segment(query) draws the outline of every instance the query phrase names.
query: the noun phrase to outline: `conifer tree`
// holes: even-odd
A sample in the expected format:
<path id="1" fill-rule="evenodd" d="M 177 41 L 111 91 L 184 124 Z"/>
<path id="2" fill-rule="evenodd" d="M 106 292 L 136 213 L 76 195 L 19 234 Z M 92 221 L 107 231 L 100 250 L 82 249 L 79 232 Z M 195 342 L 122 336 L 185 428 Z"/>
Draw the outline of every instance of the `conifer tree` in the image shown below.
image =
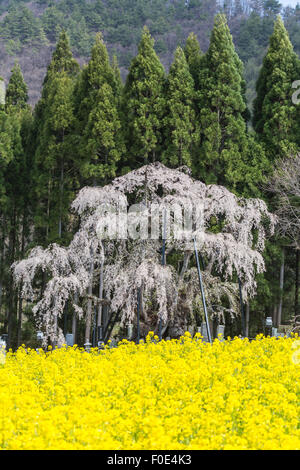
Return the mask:
<path id="1" fill-rule="evenodd" d="M 269 47 L 262 66 L 256 86 L 257 96 L 254 102 L 253 125 L 259 140 L 263 147 L 269 162 L 271 172 L 278 161 L 295 154 L 299 149 L 300 139 L 298 118 L 299 108 L 293 103 L 292 96 L 295 91 L 292 86 L 294 81 L 299 80 L 300 74 L 299 60 L 289 39 L 288 33 L 280 16 L 278 16 L 275 22 L 272 36 L 269 41 Z M 268 272 L 274 274 L 266 276 L 264 281 L 273 297 L 269 303 L 274 311 L 274 323 L 278 324 L 277 312 L 281 318 L 282 302 L 282 291 L 278 292 L 279 285 L 274 284 L 274 276 L 281 279 L 284 271 L 284 249 L 280 245 L 281 239 L 268 246 L 273 255 L 267 258 Z M 269 198 L 269 202 L 273 205 L 275 201 Z M 296 265 L 296 274 L 298 267 Z"/>
<path id="2" fill-rule="evenodd" d="M 198 176 L 206 182 L 222 184 L 234 190 L 244 176 L 244 169 L 243 159 L 247 146 L 246 124 L 243 117 L 246 107 L 243 97 L 242 79 L 243 69 L 242 64 L 235 51 L 231 35 L 224 15 L 220 14 L 216 16 L 209 48 L 205 57 L 204 64 L 200 74 L 200 123 L 202 131 L 202 141 L 198 161 L 194 162 Z"/>
<path id="3" fill-rule="evenodd" d="M 121 76 L 117 58 L 114 54 L 112 61 L 112 67 L 114 76 L 114 80 L 113 81 L 112 86 L 118 105 L 118 107 L 121 103 L 121 99 L 123 91 L 123 84 Z"/>
<path id="4" fill-rule="evenodd" d="M 297 116 L 298 110 L 292 100 L 292 96 L 294 92 L 292 85 L 294 81 L 299 79 L 300 75 L 299 59 L 294 51 L 287 32 L 281 19 L 279 15 L 274 26 L 274 30 L 269 43 L 269 48 L 263 62 L 263 65 L 256 85 L 257 95 L 254 104 L 253 126 L 264 146 L 266 154 L 271 162 L 278 158 L 281 158 L 296 152 L 300 142 L 299 133 L 298 120 Z"/>
<path id="5" fill-rule="evenodd" d="M 29 171 L 26 152 L 26 145 L 28 133 L 28 127 L 32 121 L 32 113 L 28 103 L 27 85 L 24 80 L 20 67 L 17 63 L 12 70 L 11 76 L 7 88 L 5 108 L 6 110 L 6 121 L 9 127 L 10 143 L 12 152 L 10 160 L 6 168 L 5 174 L 7 198 L 10 205 L 13 201 L 14 205 L 21 214 L 24 209 L 25 205 L 24 201 L 27 197 L 28 193 L 28 187 L 26 183 L 27 173 Z"/>
<path id="6" fill-rule="evenodd" d="M 88 64 L 87 70 L 88 72 L 88 83 L 91 89 L 98 90 L 104 82 L 114 82 L 114 72 L 111 66 L 107 49 L 104 42 L 102 34 L 98 33 L 96 36 L 95 42 L 91 52 L 91 59 Z"/>
<path id="7" fill-rule="evenodd" d="M 6 165 L 2 166 L 5 185 L 5 197 L 1 204 L 0 231 L 0 248 L 1 256 L 0 291 L 4 282 L 6 297 L 6 314 L 5 329 L 7 329 L 9 346 L 16 344 L 16 337 L 13 337 L 13 328 L 17 321 L 17 312 L 21 315 L 22 309 L 21 301 L 17 294 L 12 281 L 10 267 L 13 262 L 24 255 L 26 239 L 28 232 L 28 213 L 30 209 L 29 193 L 30 195 L 29 176 L 31 171 L 26 150 L 26 145 L 28 130 L 28 123 L 31 123 L 31 110 L 27 103 L 28 98 L 27 91 L 27 86 L 24 80 L 19 66 L 15 64 L 7 88 L 5 108 L 6 112 L 2 115 L 6 138 L 2 135 L 0 139 L 6 147 Z"/>
<path id="8" fill-rule="evenodd" d="M 184 51 L 191 75 L 194 81 L 196 90 L 200 89 L 199 88 L 199 78 L 201 66 L 201 62 L 203 58 L 203 56 L 197 37 L 193 32 L 188 37 L 186 43 Z"/>
<path id="9" fill-rule="evenodd" d="M 70 48 L 70 42 L 67 33 L 63 30 L 60 34 L 56 47 L 53 53 L 51 61 L 48 67 L 47 73 L 44 82 L 44 86 L 48 78 L 49 74 L 52 73 L 65 72 L 71 77 L 76 77 L 79 71 L 79 65 L 73 57 L 72 52 Z"/>
<path id="10" fill-rule="evenodd" d="M 129 157 L 128 164 L 133 168 L 137 167 L 144 163 L 157 161 L 161 147 L 162 133 L 162 118 L 164 110 L 164 105 L 163 88 L 165 81 L 165 74 L 164 69 L 154 49 L 154 41 L 151 37 L 149 30 L 145 27 L 143 31 L 142 38 L 140 42 L 137 56 L 132 61 L 124 89 L 123 104 L 123 114 L 125 118 L 124 127 L 127 150 Z"/>
<path id="11" fill-rule="evenodd" d="M 7 214 L 7 205 L 6 186 L 5 173 L 7 166 L 13 157 L 11 133 L 11 122 L 8 120 L 7 115 L 4 110 L 2 105 L 0 108 L 0 317 L 2 322 L 4 317 L 2 308 L 5 289 L 6 253 L 5 247 L 7 238 L 7 224 L 6 220 Z"/>
<path id="12" fill-rule="evenodd" d="M 47 107 L 49 103 L 48 96 L 48 89 L 54 76 L 59 73 L 66 73 L 67 75 L 75 80 L 79 73 L 79 65 L 73 57 L 70 47 L 69 39 L 65 31 L 61 31 L 56 47 L 54 51 L 43 82 L 41 97 L 34 110 L 34 124 L 33 139 L 35 136 L 35 148 L 38 149 L 41 144 L 41 139 L 43 132 L 43 126 L 46 118 L 45 115 L 47 112 Z"/>
<path id="13" fill-rule="evenodd" d="M 21 118 L 16 114 L 4 115 L 7 150 L 10 150 L 6 156 L 6 166 L 4 171 L 5 193 L 1 206 L 1 252 L 0 283 L 4 283 L 5 291 L 5 316 L 4 327 L 5 333 L 8 333 L 8 343 L 11 348 L 12 344 L 12 332 L 16 317 L 16 298 L 10 270 L 10 266 L 18 256 L 18 230 L 20 227 L 20 215 L 23 195 L 22 178 L 23 151 L 21 133 Z"/>
<path id="14" fill-rule="evenodd" d="M 36 193 L 38 204 L 35 220 L 37 241 L 45 243 L 56 240 L 64 241 L 64 236 L 68 236 L 65 225 L 63 226 L 71 198 L 77 183 L 76 170 L 77 170 L 76 161 L 77 156 L 71 145 L 73 126 L 74 126 L 73 93 L 74 83 L 79 71 L 79 66 L 73 58 L 66 33 L 62 32 L 48 68 L 43 87 L 41 99 L 35 110 L 35 131 L 36 135 L 35 170 Z"/>
<path id="15" fill-rule="evenodd" d="M 12 69 L 10 78 L 8 86 L 6 90 L 6 98 L 5 103 L 6 109 L 12 106 L 16 109 L 25 109 L 28 105 L 27 106 L 28 96 L 28 89 L 27 85 L 24 80 L 20 67 L 17 62 Z"/>
<path id="16" fill-rule="evenodd" d="M 121 121 L 119 113 L 119 108 L 122 89 L 122 84 L 119 70 L 115 58 L 112 64 L 110 64 L 109 56 L 101 33 L 98 33 L 91 54 L 91 59 L 82 73 L 76 88 L 77 124 L 76 130 L 80 144 L 80 152 L 82 160 L 80 172 L 84 179 L 85 184 L 101 184 L 116 175 L 117 163 L 120 159 L 121 155 L 125 151 L 121 131 Z"/>
<path id="17" fill-rule="evenodd" d="M 5 83 L 2 77 L 0 75 L 0 110 L 3 110 L 4 108 L 5 102 L 5 98 L 6 90 Z"/>
<path id="18" fill-rule="evenodd" d="M 166 116 L 164 120 L 164 144 L 166 149 L 162 156 L 163 163 L 169 166 L 176 167 L 186 165 L 191 167 L 192 163 L 192 147 L 196 144 L 199 139 L 199 133 L 197 128 L 194 105 L 194 98 L 195 92 L 193 79 L 189 71 L 189 67 L 182 49 L 178 47 L 175 53 L 175 57 L 167 79 L 165 95 L 166 101 Z"/>
<path id="19" fill-rule="evenodd" d="M 35 108 L 35 119 L 37 140 L 36 143 L 37 148 L 39 144 L 38 135 L 41 134 L 41 126 L 43 126 L 44 119 L 43 114 L 44 113 L 48 103 L 48 81 L 51 86 L 51 80 L 57 73 L 66 73 L 67 75 L 75 80 L 79 73 L 79 65 L 73 57 L 68 36 L 64 30 L 60 34 L 56 47 L 54 51 L 44 79 L 41 97 Z"/>
<path id="20" fill-rule="evenodd" d="M 113 68 L 111 66 L 108 53 L 101 33 L 97 33 L 91 52 L 91 58 L 88 64 L 82 70 L 75 88 L 75 113 L 78 120 L 78 131 L 80 135 L 85 127 L 90 113 L 94 105 L 95 96 L 103 84 L 106 83 L 112 86 L 115 84 L 115 76 Z"/>
<path id="21" fill-rule="evenodd" d="M 85 178 L 95 184 L 103 183 L 116 176 L 117 167 L 117 163 L 120 159 L 122 152 L 125 153 L 121 132 L 121 123 L 116 104 L 116 98 L 111 87 L 108 83 L 104 83 L 100 88 L 95 96 L 94 105 L 89 115 L 88 122 L 84 134 L 86 145 L 86 158 L 82 168 L 82 173 Z"/>
<path id="22" fill-rule="evenodd" d="M 0 109 L 0 205 L 4 202 L 5 190 L 5 170 L 10 161 L 13 159 L 12 140 L 12 123 L 5 111 Z"/>
<path id="23" fill-rule="evenodd" d="M 73 161 L 72 157 L 74 153 L 69 144 L 68 138 L 72 129 L 74 119 L 72 98 L 73 90 L 73 83 L 71 78 L 64 72 L 56 75 L 51 82 L 49 89 L 49 104 L 47 110 L 47 118 L 45 122 L 44 133 L 44 138 L 47 139 L 47 151 L 44 157 L 44 165 L 52 174 L 52 179 L 51 183 L 52 187 L 51 201 L 52 209 L 49 222 L 50 226 L 50 230 L 53 230 L 53 234 L 49 234 L 51 238 L 55 237 L 58 228 L 58 237 L 62 238 L 62 226 L 64 214 L 68 209 L 69 204 L 73 194 L 72 191 L 68 198 L 68 193 L 73 186 L 72 181 L 66 181 L 66 177 L 72 176 Z"/>

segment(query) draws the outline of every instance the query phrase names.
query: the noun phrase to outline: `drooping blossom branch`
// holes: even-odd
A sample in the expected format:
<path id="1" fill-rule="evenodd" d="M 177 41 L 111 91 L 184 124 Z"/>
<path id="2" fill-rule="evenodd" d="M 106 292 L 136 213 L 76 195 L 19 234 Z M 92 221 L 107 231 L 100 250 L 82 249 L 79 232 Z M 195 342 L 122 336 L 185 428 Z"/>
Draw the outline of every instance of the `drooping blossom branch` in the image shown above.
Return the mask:
<path id="1" fill-rule="evenodd" d="M 192 178 L 186 168 L 172 170 L 159 163 L 140 168 L 112 181 L 112 183 L 103 187 L 82 188 L 72 205 L 72 209 L 80 218 L 80 227 L 67 249 L 53 244 L 46 249 L 35 248 L 27 259 L 15 264 L 13 268 L 16 282 L 22 286 L 22 296 L 36 301 L 34 312 L 43 324 L 46 332 L 52 339 L 62 334 L 54 328 L 58 318 L 62 316 L 67 300 L 71 299 L 76 313 L 86 316 L 82 303 L 87 297 L 88 287 L 96 287 L 99 280 L 99 270 L 104 261 L 103 280 L 105 296 L 109 301 L 112 310 L 121 312 L 121 324 L 133 323 L 136 315 L 137 293 L 139 288 L 142 293 L 142 318 L 150 327 L 156 327 L 160 318 L 166 327 L 174 325 L 182 315 L 192 316 L 199 294 L 196 272 L 192 264 L 193 242 L 194 237 L 203 257 L 207 258 L 206 287 L 211 304 L 223 303 L 226 296 L 226 305 L 215 305 L 214 311 L 221 316 L 226 309 L 233 314 L 239 304 L 235 301 L 237 290 L 234 281 L 237 276 L 242 280 L 245 297 L 254 295 L 256 287 L 255 275 L 264 270 L 263 250 L 266 237 L 274 232 L 276 218 L 268 212 L 266 205 L 262 200 L 238 198 L 223 187 L 205 184 Z M 166 250 L 169 255 L 178 254 L 179 267 L 172 263 L 162 266 L 161 259 L 161 238 L 144 237 L 133 239 L 126 237 L 127 209 L 131 204 L 140 204 L 130 213 L 131 221 L 138 219 L 140 209 L 146 223 L 149 218 L 153 205 L 159 206 L 160 214 L 165 207 L 179 207 L 191 210 L 195 217 L 188 238 L 184 227 L 181 234 L 175 212 L 168 212 L 168 229 L 166 235 Z M 113 216 L 117 220 L 119 231 L 117 237 L 103 237 L 102 229 Z M 47 285 L 40 300 L 34 282 L 41 270 L 47 275 Z M 115 214 L 109 215 L 103 211 L 107 206 Z M 91 271 L 91 258 L 94 266 Z"/>
<path id="2" fill-rule="evenodd" d="M 275 213 L 278 217 L 278 221 L 276 229 L 277 234 L 286 238 L 293 247 L 298 250 L 300 249 L 300 154 L 278 161 L 273 175 L 266 188 L 268 191 L 274 195 Z"/>

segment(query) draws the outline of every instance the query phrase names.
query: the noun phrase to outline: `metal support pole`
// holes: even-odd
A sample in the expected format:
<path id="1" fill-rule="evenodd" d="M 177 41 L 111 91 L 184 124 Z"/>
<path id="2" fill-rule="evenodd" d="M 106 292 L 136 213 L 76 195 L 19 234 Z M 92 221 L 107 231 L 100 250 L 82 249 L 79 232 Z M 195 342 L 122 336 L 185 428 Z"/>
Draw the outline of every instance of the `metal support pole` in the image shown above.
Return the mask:
<path id="1" fill-rule="evenodd" d="M 165 266 L 166 264 L 166 253 L 165 255 L 166 249 L 166 209 L 164 209 L 163 229 L 163 236 L 162 255 L 162 266 Z M 159 324 L 159 341 L 163 340 L 162 339 L 162 319 L 160 319 Z"/>
<path id="2" fill-rule="evenodd" d="M 163 237 L 162 254 L 162 266 L 165 266 L 166 264 L 165 254 L 166 248 L 166 209 L 164 209 L 163 229 Z"/>
<path id="3" fill-rule="evenodd" d="M 245 337 L 246 335 L 246 327 L 245 316 L 243 300 L 242 289 L 242 284 L 240 278 L 238 278 L 239 290 L 240 302 L 241 314 L 242 332 L 242 336 Z"/>
<path id="4" fill-rule="evenodd" d="M 194 239 L 194 247 L 196 260 L 197 264 L 198 274 L 201 292 L 202 297 L 202 301 L 205 315 L 205 319 L 208 337 L 209 342 L 212 343 L 212 341 L 209 323 L 207 310 L 205 296 L 203 284 L 202 279 L 201 270 L 196 242 L 195 237 Z"/>
<path id="5" fill-rule="evenodd" d="M 141 288 L 138 289 L 137 300 L 137 344 L 141 343 L 140 342 L 140 316 L 141 292 Z"/>

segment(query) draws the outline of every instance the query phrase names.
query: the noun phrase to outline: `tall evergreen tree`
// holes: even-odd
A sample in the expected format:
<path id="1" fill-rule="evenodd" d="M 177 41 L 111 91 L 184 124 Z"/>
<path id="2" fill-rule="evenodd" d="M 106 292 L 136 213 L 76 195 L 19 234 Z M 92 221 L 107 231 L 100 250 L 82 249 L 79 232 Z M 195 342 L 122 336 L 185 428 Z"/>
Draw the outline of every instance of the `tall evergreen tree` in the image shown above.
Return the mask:
<path id="1" fill-rule="evenodd" d="M 192 166 L 192 153 L 193 147 L 199 140 L 199 133 L 197 127 L 194 105 L 194 99 L 195 91 L 193 79 L 189 71 L 189 67 L 183 51 L 180 47 L 176 49 L 174 61 L 172 65 L 167 79 L 165 95 L 166 101 L 166 116 L 164 120 L 164 140 L 165 150 L 162 156 L 162 160 L 164 164 L 175 167 L 184 165 Z"/>
<path id="2" fill-rule="evenodd" d="M 292 97 L 294 91 L 291 84 L 300 77 L 300 66 L 299 60 L 294 51 L 287 32 L 284 26 L 282 19 L 278 16 L 274 26 L 274 30 L 270 40 L 268 51 L 264 59 L 262 68 L 256 85 L 257 95 L 254 103 L 253 126 L 265 148 L 266 153 L 270 161 L 283 157 L 291 153 L 295 153 L 300 143 L 298 121 L 297 115 L 298 111 L 297 107 L 293 104 Z"/>
<path id="3" fill-rule="evenodd" d="M 162 119 L 164 108 L 163 88 L 165 81 L 165 72 L 161 63 L 154 50 L 154 41 L 151 37 L 149 30 L 145 26 L 139 47 L 137 56 L 132 61 L 124 90 L 123 105 L 123 114 L 125 118 L 124 127 L 128 156 L 129 154 L 128 164 L 133 168 L 145 163 L 157 160 L 161 146 L 162 134 Z"/>
<path id="4" fill-rule="evenodd" d="M 19 66 L 14 66 L 7 89 L 5 109 L 7 113 L 3 113 L 3 120 L 5 124 L 7 139 L 4 139 L 4 143 L 9 146 L 9 160 L 4 168 L 5 198 L 1 205 L 0 240 L 1 263 L 0 274 L 0 291 L 5 285 L 6 301 L 6 314 L 5 323 L 8 335 L 8 342 L 10 346 L 15 345 L 17 340 L 13 335 L 13 328 L 17 323 L 17 312 L 21 312 L 20 300 L 14 287 L 10 269 L 11 264 L 17 259 L 24 256 L 26 237 L 28 233 L 28 219 L 27 215 L 30 208 L 30 202 L 28 198 L 30 192 L 28 177 L 32 168 L 28 163 L 26 148 L 26 142 L 28 131 L 28 126 L 31 122 L 31 111 L 27 103 L 27 87 L 25 83 Z"/>
<path id="5" fill-rule="evenodd" d="M 123 91 L 123 84 L 121 76 L 117 58 L 115 54 L 112 60 L 112 67 L 114 75 L 114 80 L 112 84 L 112 87 L 119 106 L 121 103 L 121 99 Z"/>
<path id="6" fill-rule="evenodd" d="M 68 210 L 73 194 L 71 188 L 73 188 L 72 181 L 66 180 L 72 178 L 73 158 L 73 151 L 70 146 L 68 139 L 71 132 L 74 121 L 72 96 L 73 94 L 73 83 L 71 78 L 64 72 L 56 75 L 52 80 L 49 89 L 49 104 L 47 108 L 47 116 L 44 125 L 44 139 L 47 139 L 46 151 L 43 163 L 47 171 L 52 175 L 50 183 L 52 187 L 50 200 L 49 227 L 50 232 L 49 235 L 51 239 L 57 234 L 60 239 L 62 236 L 62 224 Z"/>
<path id="7" fill-rule="evenodd" d="M 76 89 L 76 99 L 77 133 L 80 143 L 80 151 L 82 160 L 81 173 L 86 183 L 90 184 L 103 183 L 116 175 L 117 163 L 120 159 L 121 155 L 125 151 L 122 137 L 119 110 L 122 88 L 122 83 L 116 60 L 111 64 L 107 50 L 101 33 L 98 33 L 91 54 L 91 58 L 87 66 L 83 71 Z"/>
<path id="8" fill-rule="evenodd" d="M 48 68 L 43 87 L 41 99 L 36 108 L 35 115 L 36 150 L 35 155 L 35 176 L 37 203 L 37 207 L 35 220 L 37 241 L 45 243 L 56 240 L 64 241 L 64 237 L 68 235 L 65 222 L 70 201 L 73 195 L 72 191 L 76 188 L 76 154 L 70 144 L 74 124 L 73 93 L 74 83 L 79 71 L 79 66 L 73 58 L 66 33 L 62 32 Z"/>
<path id="9" fill-rule="evenodd" d="M 24 80 L 21 69 L 18 63 L 16 63 L 11 71 L 11 75 L 8 86 L 6 90 L 6 97 L 5 104 L 7 109 L 12 106 L 16 109 L 23 109 L 27 107 L 28 95 L 28 89 L 27 85 Z"/>
<path id="10" fill-rule="evenodd" d="M 90 113 L 94 105 L 95 96 L 103 84 L 106 83 L 113 87 L 115 93 L 117 90 L 117 86 L 114 71 L 110 63 L 109 56 L 101 33 L 97 33 L 91 52 L 91 58 L 87 66 L 83 68 L 75 87 L 75 111 L 78 121 L 78 131 L 80 135 L 85 127 Z"/>
<path id="11" fill-rule="evenodd" d="M 123 143 L 121 132 L 121 123 L 116 101 L 112 88 L 109 84 L 104 83 L 100 88 L 95 96 L 94 106 L 90 112 L 86 128 L 85 127 L 84 136 L 86 144 L 85 150 L 86 156 L 85 162 L 82 168 L 82 173 L 85 178 L 95 184 L 104 183 L 116 176 L 117 168 L 117 164 L 125 150 Z"/>
<path id="12" fill-rule="evenodd" d="M 191 75 L 194 81 L 196 90 L 200 89 L 199 88 L 199 81 L 200 75 L 201 63 L 203 56 L 197 37 L 193 32 L 188 37 L 186 43 L 184 51 Z"/>
<path id="13" fill-rule="evenodd" d="M 257 96 L 254 103 L 253 125 L 259 140 L 263 146 L 272 171 L 277 160 L 294 154 L 298 151 L 300 140 L 297 106 L 293 103 L 292 96 L 295 91 L 292 87 L 293 82 L 299 79 L 300 73 L 299 60 L 294 51 L 287 32 L 280 16 L 275 21 L 273 33 L 269 41 L 269 47 L 262 66 L 256 86 Z M 273 310 L 268 314 L 273 315 L 275 326 L 280 322 L 282 307 L 282 287 L 284 267 L 284 260 L 289 250 L 282 248 L 281 244 L 285 245 L 287 241 L 277 240 L 270 245 L 269 249 L 274 252 L 273 256 L 267 257 L 266 262 L 269 271 L 263 280 L 273 297 L 267 306 L 262 302 L 265 309 Z M 269 202 L 272 206 L 275 202 L 269 198 Z M 278 278 L 277 284 L 273 281 Z"/>
<path id="14" fill-rule="evenodd" d="M 0 110 L 4 109 L 5 102 L 5 98 L 6 90 L 5 83 L 2 77 L 0 75 Z"/>
<path id="15" fill-rule="evenodd" d="M 65 31 L 61 31 L 58 41 L 47 70 L 43 83 L 41 97 L 34 110 L 34 129 L 32 138 L 35 138 L 35 148 L 37 149 L 40 147 L 41 143 L 40 139 L 42 138 L 44 122 L 46 118 L 45 115 L 47 112 L 47 107 L 49 103 L 48 94 L 48 90 L 51 85 L 51 81 L 56 74 L 61 73 L 66 73 L 67 75 L 75 80 L 79 73 L 79 65 L 73 57 L 70 47 L 69 39 Z"/>
<path id="16" fill-rule="evenodd" d="M 69 38 L 66 32 L 63 30 L 60 34 L 56 47 L 53 53 L 51 61 L 48 67 L 47 73 L 44 82 L 44 86 L 47 81 L 50 73 L 66 72 L 70 77 L 76 77 L 79 71 L 79 65 L 73 57 L 72 50 L 71 52 Z"/>
<path id="17" fill-rule="evenodd" d="M 2 203 L 5 196 L 5 170 L 10 161 L 13 159 L 12 138 L 12 123 L 5 111 L 0 109 L 0 204 Z"/>
<path id="18" fill-rule="evenodd" d="M 245 170 L 243 160 L 247 147 L 246 124 L 243 115 L 246 109 L 243 97 L 243 66 L 235 51 L 231 35 L 224 15 L 220 14 L 216 16 L 210 43 L 200 75 L 200 123 L 202 131 L 202 141 L 198 161 L 195 162 L 198 175 L 207 182 L 222 184 L 232 189 L 236 188 L 244 177 Z"/>

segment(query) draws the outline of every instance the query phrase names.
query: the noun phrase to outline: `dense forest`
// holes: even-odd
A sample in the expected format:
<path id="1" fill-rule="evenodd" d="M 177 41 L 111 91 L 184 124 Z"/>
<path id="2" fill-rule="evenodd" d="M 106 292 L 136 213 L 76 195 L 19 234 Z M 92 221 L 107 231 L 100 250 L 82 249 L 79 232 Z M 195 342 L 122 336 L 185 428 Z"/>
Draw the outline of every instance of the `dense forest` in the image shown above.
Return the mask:
<path id="1" fill-rule="evenodd" d="M 15 60 L 18 60 L 29 88 L 29 101 L 32 105 L 38 101 L 44 75 L 60 31 L 62 28 L 69 34 L 72 52 L 80 64 L 87 63 L 96 32 L 102 31 L 110 56 L 116 55 L 120 67 L 122 79 L 126 77 L 131 61 L 136 54 L 142 28 L 146 24 L 155 40 L 155 49 L 167 71 L 173 61 L 173 54 L 177 46 L 183 46 L 190 32 L 197 34 L 201 49 L 205 52 L 208 47 L 215 14 L 221 10 L 226 14 L 237 51 L 244 64 L 247 87 L 246 97 L 252 103 L 255 93 L 255 84 L 273 27 L 274 16 L 281 12 L 296 52 L 300 54 L 300 35 L 299 22 L 300 8 L 281 8 L 279 0 L 227 0 L 223 2 L 215 0 L 112 0 L 108 1 L 102 0 L 38 0 L 23 2 L 15 0 L 0 0 L 0 53 L 1 75 L 7 80 Z"/>
<path id="2" fill-rule="evenodd" d="M 297 40 L 300 48 L 300 34 L 297 21 L 300 7 L 284 9 L 283 18 L 277 15 L 281 9 L 278 1 L 230 1 L 221 6 L 206 0 L 87 2 L 81 0 L 39 1 L 21 4 L 17 2 L 1 2 L 1 36 L 5 45 L 1 58 L 1 73 L 7 81 L 5 102 L 0 110 L 0 334 L 7 333 L 9 346 L 13 347 L 35 339 L 32 304 L 23 297 L 21 288 L 14 283 L 11 264 L 26 257 L 32 248 L 51 245 L 66 246 L 78 228 L 78 218 L 69 209 L 78 191 L 85 186 L 103 186 L 118 176 L 152 162 L 161 162 L 169 168 L 188 166 L 194 177 L 208 184 L 222 185 L 239 197 L 264 199 L 275 213 L 284 199 L 275 190 L 281 184 L 272 181 L 274 170 L 286 158 L 297 154 L 300 142 L 298 108 L 293 99 L 293 83 L 300 79 L 300 61 L 297 54 Z M 267 271 L 257 276 L 258 286 L 257 296 L 246 307 L 250 319 L 249 332 L 251 337 L 264 330 L 265 316 L 272 316 L 275 325 L 288 324 L 299 312 L 299 255 L 298 232 L 296 227 L 287 234 L 283 229 L 267 242 L 264 254 Z M 228 334 L 240 334 L 240 323 L 229 316 L 227 320 Z M 291 217 L 297 210 L 300 197 L 292 191 L 288 201 Z M 34 76 L 36 68 L 42 71 L 47 66 L 39 100 L 37 83 Z M 42 296 L 47 280 L 46 272 L 42 269 L 35 286 Z M 16 57 L 20 59 L 8 74 L 7 67 Z M 35 68 L 27 69 L 29 57 L 34 57 Z M 215 230 L 219 231 L 223 221 L 215 220 Z M 89 56 L 86 65 L 75 59 Z M 84 339 L 78 326 L 79 341 Z M 37 100 L 34 109 L 28 104 Z"/>

